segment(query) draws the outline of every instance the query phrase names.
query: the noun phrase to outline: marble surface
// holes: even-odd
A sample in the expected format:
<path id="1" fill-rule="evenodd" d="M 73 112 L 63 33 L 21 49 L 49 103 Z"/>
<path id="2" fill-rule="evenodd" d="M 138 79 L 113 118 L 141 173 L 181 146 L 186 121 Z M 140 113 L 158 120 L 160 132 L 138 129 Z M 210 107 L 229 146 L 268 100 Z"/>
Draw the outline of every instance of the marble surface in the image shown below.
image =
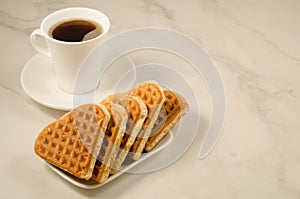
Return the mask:
<path id="1" fill-rule="evenodd" d="M 126 1 L 116 0 L 104 1 L 28 0 L 24 1 L 8 0 L 0 0 L 0 53 L 1 57 L 0 62 L 0 115 L 2 128 L 0 146 L 2 152 L 1 163 L 1 198 L 120 198 L 124 199 L 147 198 L 223 198 L 251 199 L 256 198 L 300 199 L 300 149 L 299 145 L 300 86 L 299 74 L 300 60 L 300 2 L 296 0 L 225 0 L 190 0 L 186 1 L 172 0 L 130 0 Z M 227 111 L 225 127 L 221 138 L 212 153 L 206 159 L 198 160 L 197 155 L 209 122 L 211 111 L 209 97 L 202 81 L 195 88 L 197 95 L 201 96 L 201 127 L 193 144 L 181 158 L 169 167 L 159 171 L 141 175 L 127 174 L 104 187 L 94 190 L 84 190 L 73 186 L 61 179 L 45 166 L 33 151 L 34 140 L 41 128 L 65 112 L 44 107 L 32 101 L 23 91 L 20 84 L 20 72 L 26 61 L 36 53 L 29 41 L 30 34 L 47 14 L 58 9 L 72 6 L 84 6 L 101 10 L 109 16 L 112 23 L 110 35 L 137 27 L 151 26 L 166 27 L 182 32 L 193 38 L 201 44 L 215 61 L 223 78 L 227 96 Z M 137 53 L 130 56 L 137 63 L 151 61 L 172 62 L 172 57 L 151 51 Z M 191 75 L 187 67 L 186 74 Z"/>

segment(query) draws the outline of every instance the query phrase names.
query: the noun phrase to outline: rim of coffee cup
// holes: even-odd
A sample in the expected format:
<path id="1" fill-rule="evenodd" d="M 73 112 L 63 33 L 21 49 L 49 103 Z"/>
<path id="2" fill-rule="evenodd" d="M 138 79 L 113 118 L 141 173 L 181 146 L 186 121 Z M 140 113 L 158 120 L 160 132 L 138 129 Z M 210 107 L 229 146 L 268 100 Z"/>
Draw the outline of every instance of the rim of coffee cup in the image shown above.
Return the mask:
<path id="1" fill-rule="evenodd" d="M 46 38 L 54 42 L 70 45 L 88 43 L 100 38 L 108 32 L 110 27 L 110 21 L 108 17 L 103 13 L 97 10 L 91 8 L 83 7 L 69 7 L 71 8 L 66 8 L 55 11 L 46 16 L 42 21 L 40 27 L 40 29 Z M 67 21 L 74 19 L 72 20 L 83 19 L 94 21 L 100 25 L 103 29 L 102 33 L 96 37 L 85 41 L 73 42 L 60 41 L 51 37 L 49 32 L 54 25 Z M 90 13 L 93 13 L 101 17 L 101 22 L 88 18 L 84 16 L 82 17 L 78 16 L 74 16 L 74 18 L 67 18 L 58 20 L 52 23 L 51 22 L 50 28 L 48 25 L 47 27 L 47 22 L 52 18 L 63 13 L 69 12 L 73 12 L 75 11 L 86 11 Z"/>

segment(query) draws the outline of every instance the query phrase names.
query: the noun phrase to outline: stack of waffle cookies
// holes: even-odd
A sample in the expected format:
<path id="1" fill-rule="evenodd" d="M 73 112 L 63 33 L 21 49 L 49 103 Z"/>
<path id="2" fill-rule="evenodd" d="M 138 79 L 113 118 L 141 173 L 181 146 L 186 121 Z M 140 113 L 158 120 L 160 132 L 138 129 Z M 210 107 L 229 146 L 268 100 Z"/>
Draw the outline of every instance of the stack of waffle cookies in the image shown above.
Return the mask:
<path id="1" fill-rule="evenodd" d="M 34 148 L 36 154 L 49 163 L 79 178 L 88 180 L 92 179 L 100 183 L 105 182 L 112 175 L 118 172 L 125 160 L 129 158 L 133 161 L 138 160 L 144 152 L 151 152 L 169 132 L 172 128 L 183 116 L 189 108 L 188 104 L 182 96 L 170 90 L 163 90 L 159 84 L 153 81 L 139 83 L 127 92 L 110 95 L 99 103 L 82 105 L 67 113 L 57 120 L 47 125 L 40 133 L 35 141 Z"/>

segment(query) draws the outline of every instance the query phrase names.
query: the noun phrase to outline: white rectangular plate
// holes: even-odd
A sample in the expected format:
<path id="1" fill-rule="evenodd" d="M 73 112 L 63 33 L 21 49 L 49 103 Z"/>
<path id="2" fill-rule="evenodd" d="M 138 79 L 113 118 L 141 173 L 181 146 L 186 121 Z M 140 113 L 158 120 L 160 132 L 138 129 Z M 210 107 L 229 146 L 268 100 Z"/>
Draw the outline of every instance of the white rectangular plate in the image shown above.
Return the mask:
<path id="1" fill-rule="evenodd" d="M 132 168 L 140 164 L 145 160 L 149 158 L 155 154 L 159 152 L 169 145 L 173 139 L 173 134 L 171 130 L 166 136 L 159 144 L 160 145 L 156 146 L 154 150 L 148 153 L 143 153 L 140 159 L 139 160 L 128 163 L 129 162 L 124 162 L 119 172 L 109 177 L 108 180 L 101 184 L 100 184 L 93 180 L 86 180 L 77 178 L 74 176 L 50 164 L 46 162 L 47 165 L 55 172 L 64 179 L 73 184 L 76 186 L 86 189 L 94 189 L 102 186 L 108 183 L 118 177 Z"/>

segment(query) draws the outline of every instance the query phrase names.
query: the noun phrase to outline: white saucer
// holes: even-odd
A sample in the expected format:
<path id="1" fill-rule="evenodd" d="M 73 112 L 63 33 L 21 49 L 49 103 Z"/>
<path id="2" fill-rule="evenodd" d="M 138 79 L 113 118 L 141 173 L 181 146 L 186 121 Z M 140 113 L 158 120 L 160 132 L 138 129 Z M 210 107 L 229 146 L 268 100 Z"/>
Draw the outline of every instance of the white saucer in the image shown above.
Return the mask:
<path id="1" fill-rule="evenodd" d="M 21 73 L 21 84 L 25 92 L 35 101 L 45 106 L 56 109 L 63 110 L 71 110 L 74 106 L 73 102 L 75 95 L 70 94 L 63 91 L 58 87 L 53 66 L 50 58 L 38 53 L 30 59 L 28 61 L 24 66 Z M 112 93 L 112 89 L 114 88 L 116 83 L 121 76 L 128 71 L 134 69 L 134 64 L 127 56 L 123 56 L 110 65 L 109 69 L 105 73 L 101 78 L 101 82 L 99 86 L 96 90 L 92 92 L 96 102 L 97 101 L 105 97 L 108 93 Z M 135 74 L 129 78 L 127 83 L 125 84 L 127 88 L 131 87 L 133 82 L 135 78 Z M 80 95 L 81 98 L 82 96 L 84 100 L 84 95 Z"/>

